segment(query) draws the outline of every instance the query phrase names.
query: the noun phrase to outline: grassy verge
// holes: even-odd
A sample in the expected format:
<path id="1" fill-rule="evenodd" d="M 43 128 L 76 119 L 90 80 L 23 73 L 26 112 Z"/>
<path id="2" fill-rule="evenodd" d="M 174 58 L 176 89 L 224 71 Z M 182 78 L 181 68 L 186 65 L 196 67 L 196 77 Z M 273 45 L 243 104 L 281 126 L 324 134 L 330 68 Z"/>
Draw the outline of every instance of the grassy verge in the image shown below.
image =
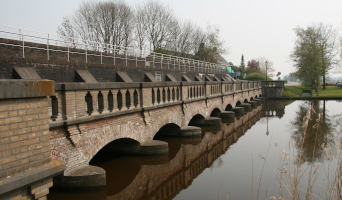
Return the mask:
<path id="1" fill-rule="evenodd" d="M 301 97 L 302 91 L 305 90 L 311 90 L 312 96 L 312 98 L 338 98 L 342 97 L 342 89 L 335 86 L 326 86 L 326 88 L 324 91 L 323 88 L 319 88 L 319 93 L 318 97 L 313 87 L 305 87 L 300 85 L 298 86 L 285 86 L 285 89 L 282 97 L 294 98 L 298 98 Z"/>

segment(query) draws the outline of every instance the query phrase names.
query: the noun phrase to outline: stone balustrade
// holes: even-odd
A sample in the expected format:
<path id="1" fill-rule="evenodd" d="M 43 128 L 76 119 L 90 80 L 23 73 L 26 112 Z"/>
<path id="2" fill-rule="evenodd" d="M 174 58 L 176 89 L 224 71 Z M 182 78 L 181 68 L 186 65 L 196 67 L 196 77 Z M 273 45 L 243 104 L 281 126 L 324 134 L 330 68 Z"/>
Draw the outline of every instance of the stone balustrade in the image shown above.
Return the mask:
<path id="1" fill-rule="evenodd" d="M 91 119 L 118 115 L 128 113 L 141 111 L 143 109 L 150 109 L 178 104 L 180 104 L 185 101 L 193 101 L 225 95 L 244 92 L 261 88 L 261 81 L 244 81 L 240 82 L 218 81 L 209 81 L 205 82 L 146 82 L 138 83 L 134 82 L 130 83 L 114 82 L 90 83 L 55 83 L 55 95 L 50 96 L 49 112 L 51 121 L 50 126 L 59 125 L 65 121 L 76 121 L 80 119 Z"/>

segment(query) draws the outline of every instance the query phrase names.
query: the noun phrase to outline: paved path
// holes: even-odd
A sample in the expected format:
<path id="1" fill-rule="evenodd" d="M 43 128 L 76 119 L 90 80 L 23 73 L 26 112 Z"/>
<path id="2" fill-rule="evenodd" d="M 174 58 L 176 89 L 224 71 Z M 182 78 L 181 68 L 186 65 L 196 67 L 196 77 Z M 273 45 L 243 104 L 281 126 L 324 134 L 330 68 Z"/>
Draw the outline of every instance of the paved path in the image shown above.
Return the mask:
<path id="1" fill-rule="evenodd" d="M 284 85 L 287 86 L 296 86 L 302 84 L 299 82 L 288 82 Z"/>

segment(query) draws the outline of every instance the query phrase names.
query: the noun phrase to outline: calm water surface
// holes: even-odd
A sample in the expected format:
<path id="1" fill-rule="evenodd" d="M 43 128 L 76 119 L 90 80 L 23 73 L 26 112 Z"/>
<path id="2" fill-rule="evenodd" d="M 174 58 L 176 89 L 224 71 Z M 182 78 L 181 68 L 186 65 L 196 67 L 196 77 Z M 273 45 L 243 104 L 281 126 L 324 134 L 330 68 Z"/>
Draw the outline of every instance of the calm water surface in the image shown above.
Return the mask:
<path id="1" fill-rule="evenodd" d="M 106 199 L 110 200 L 119 199 L 220 199 L 268 199 L 273 196 L 278 198 L 280 193 L 276 174 L 281 175 L 279 168 L 284 167 L 283 171 L 288 170 L 283 176 L 283 183 L 287 186 L 287 179 L 293 173 L 296 162 L 296 156 L 300 155 L 301 170 L 306 172 L 310 172 L 310 166 L 314 169 L 319 166 L 317 175 L 315 180 L 325 188 L 328 184 L 327 176 L 332 175 L 331 171 L 336 164 L 336 159 L 338 148 L 337 144 L 341 141 L 342 123 L 342 101 L 267 101 L 264 105 L 257 108 L 242 117 L 235 119 L 235 123 L 223 123 L 221 127 L 205 127 L 201 138 L 157 138 L 169 142 L 170 154 L 166 156 L 138 156 L 110 155 L 99 152 L 89 164 L 105 168 L 107 175 L 107 187 L 103 189 L 98 189 L 83 191 L 68 191 L 56 188 L 51 189 L 47 199 Z M 313 110 L 305 136 L 303 132 L 303 119 L 311 105 Z M 323 199 L 329 198 L 322 188 L 315 184 L 312 189 L 316 195 Z M 305 200 L 307 176 L 303 176 L 299 185 L 303 190 L 300 195 Z M 303 136 L 306 142 L 302 145 Z M 332 151 L 326 151 L 328 146 Z M 287 195 L 285 188 L 283 194 Z M 312 127 L 317 123 L 316 128 Z"/>

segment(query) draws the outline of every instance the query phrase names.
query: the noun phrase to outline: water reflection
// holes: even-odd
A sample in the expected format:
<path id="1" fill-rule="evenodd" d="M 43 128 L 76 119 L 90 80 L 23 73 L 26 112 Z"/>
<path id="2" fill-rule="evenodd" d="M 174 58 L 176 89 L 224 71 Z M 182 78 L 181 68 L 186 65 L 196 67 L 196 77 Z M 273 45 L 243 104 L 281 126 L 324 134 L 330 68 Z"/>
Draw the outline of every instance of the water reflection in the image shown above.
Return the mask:
<path id="1" fill-rule="evenodd" d="M 301 162 L 310 162 L 308 163 L 317 162 L 322 162 L 325 158 L 326 154 L 323 148 L 328 145 L 335 146 L 334 136 L 332 131 L 333 127 L 331 116 L 328 115 L 328 111 L 326 111 L 325 101 L 314 100 L 312 101 L 302 101 L 293 121 L 291 121 L 292 126 L 292 136 L 291 136 L 298 151 L 298 155 L 301 155 Z M 311 106 L 312 110 L 311 115 L 307 125 L 303 124 L 303 120 Z"/>
<path id="2" fill-rule="evenodd" d="M 336 136 L 340 136 L 342 129 L 341 117 L 342 117 L 341 103 L 335 101 L 331 102 L 317 101 L 268 101 L 263 105 L 230 121 L 224 121 L 220 127 L 206 127 L 202 129 L 202 136 L 194 138 L 157 138 L 169 143 L 169 156 L 143 156 L 98 154 L 91 164 L 99 166 L 105 169 L 107 173 L 107 190 L 96 190 L 81 192 L 73 191 L 69 192 L 52 190 L 49 199 L 152 199 L 218 199 L 226 199 L 228 194 L 230 199 L 269 199 L 270 195 L 278 196 L 277 179 L 275 174 L 279 165 L 279 152 L 286 148 L 288 142 L 292 139 L 295 149 L 290 149 L 297 154 L 302 154 L 301 161 L 304 170 L 309 164 L 320 165 L 328 156 L 323 148 L 329 145 L 335 147 Z M 303 118 L 311 105 L 313 110 L 308 126 L 306 135 L 303 134 Z M 268 152 L 267 163 L 264 167 L 264 160 L 257 159 L 259 155 L 264 155 Z M 319 177 L 320 184 L 325 185 L 324 177 Z M 315 188 L 320 194 L 324 194 L 321 188 Z M 318 125 L 314 128 L 316 120 L 320 118 Z M 268 124 L 269 136 L 265 136 Z M 292 170 L 294 163 L 288 163 Z M 306 141 L 302 147 L 302 137 Z M 306 178 L 300 183 L 305 185 Z M 273 145 L 278 142 L 277 147 Z"/>

